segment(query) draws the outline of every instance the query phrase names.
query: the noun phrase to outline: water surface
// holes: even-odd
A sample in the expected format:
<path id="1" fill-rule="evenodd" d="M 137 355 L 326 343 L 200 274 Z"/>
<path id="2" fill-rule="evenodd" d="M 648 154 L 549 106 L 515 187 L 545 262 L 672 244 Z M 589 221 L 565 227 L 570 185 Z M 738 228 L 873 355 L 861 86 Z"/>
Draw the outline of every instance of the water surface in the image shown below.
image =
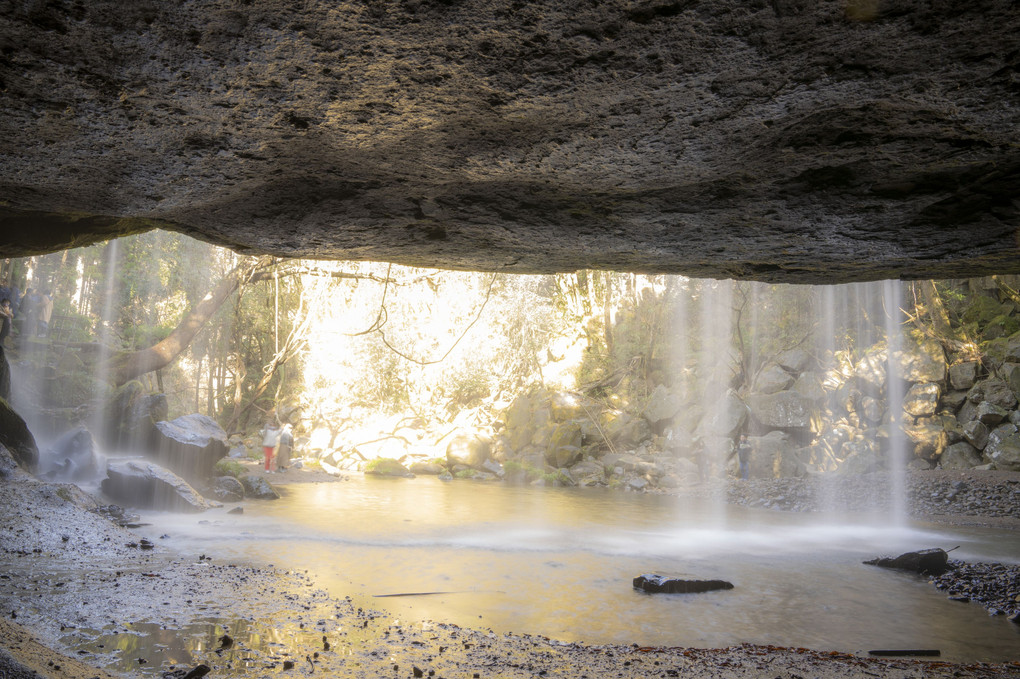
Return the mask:
<path id="1" fill-rule="evenodd" d="M 846 651 L 898 648 L 940 649 L 943 659 L 959 661 L 1004 661 L 1020 659 L 1020 626 L 989 616 L 980 605 L 952 602 L 921 577 L 861 564 L 864 559 L 930 547 L 961 547 L 953 556 L 970 560 L 1020 561 L 1020 541 L 1013 532 L 902 525 L 881 517 L 820 516 L 745 509 L 680 498 L 594 489 L 531 488 L 423 478 L 411 480 L 356 477 L 343 483 L 287 485 L 279 502 L 246 502 L 244 515 L 213 514 L 148 516 L 176 548 L 307 571 L 334 596 L 356 596 L 364 605 L 387 611 L 403 623 L 431 620 L 593 643 L 717 647 L 747 642 Z M 732 581 L 735 589 L 694 595 L 649 595 L 633 590 L 631 580 L 642 573 Z"/>

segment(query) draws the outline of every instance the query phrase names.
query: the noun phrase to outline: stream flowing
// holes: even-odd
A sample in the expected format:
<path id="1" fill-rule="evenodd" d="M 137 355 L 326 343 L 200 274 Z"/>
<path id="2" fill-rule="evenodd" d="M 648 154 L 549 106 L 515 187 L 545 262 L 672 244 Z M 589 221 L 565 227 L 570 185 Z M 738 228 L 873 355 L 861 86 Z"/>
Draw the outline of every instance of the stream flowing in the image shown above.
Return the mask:
<path id="1" fill-rule="evenodd" d="M 352 477 L 348 482 L 283 485 L 281 501 L 245 503 L 242 515 L 145 515 L 175 549 L 307 572 L 334 597 L 352 596 L 362 605 L 386 612 L 404 624 L 432 620 L 497 631 L 542 635 L 558 640 L 662 646 L 720 647 L 743 643 L 772 644 L 825 650 L 938 649 L 945 660 L 994 662 L 1020 659 L 1020 626 L 990 615 L 979 605 L 952 602 L 920 576 L 864 565 L 863 560 L 922 548 L 959 546 L 953 557 L 974 561 L 1020 562 L 1020 539 L 1008 531 L 940 527 L 860 518 L 784 513 L 718 505 L 710 501 L 596 489 L 538 488 L 419 478 L 414 480 Z M 733 590 L 684 595 L 649 595 L 632 589 L 632 578 L 647 573 L 698 579 L 726 579 L 736 585 Z"/>

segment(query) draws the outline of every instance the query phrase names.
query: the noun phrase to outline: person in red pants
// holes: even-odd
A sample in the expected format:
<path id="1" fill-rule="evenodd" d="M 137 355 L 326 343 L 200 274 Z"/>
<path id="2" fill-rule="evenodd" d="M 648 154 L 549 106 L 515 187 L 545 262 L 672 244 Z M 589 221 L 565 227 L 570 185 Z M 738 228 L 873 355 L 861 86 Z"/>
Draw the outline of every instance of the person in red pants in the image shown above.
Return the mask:
<path id="1" fill-rule="evenodd" d="M 269 413 L 265 427 L 262 431 L 263 441 L 263 447 L 266 472 L 276 472 L 276 467 L 274 457 L 275 450 L 279 444 L 281 430 L 274 411 Z"/>

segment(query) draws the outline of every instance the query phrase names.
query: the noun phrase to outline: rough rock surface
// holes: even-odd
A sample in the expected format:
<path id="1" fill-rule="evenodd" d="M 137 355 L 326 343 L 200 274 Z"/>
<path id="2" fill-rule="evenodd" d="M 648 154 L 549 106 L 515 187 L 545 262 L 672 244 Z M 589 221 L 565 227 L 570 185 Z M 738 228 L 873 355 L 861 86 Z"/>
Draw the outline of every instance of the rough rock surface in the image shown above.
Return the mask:
<path id="1" fill-rule="evenodd" d="M 253 474 L 248 474 L 239 479 L 244 488 L 246 497 L 260 499 L 274 500 L 280 498 L 280 494 L 267 479 Z"/>
<path id="2" fill-rule="evenodd" d="M 897 277 L 959 277 L 1020 271 L 1016 188 L 1020 180 L 1020 16 L 1011 0 L 943 4 L 911 0 L 637 1 L 520 3 L 515 0 L 387 0 L 370 3 L 186 2 L 50 1 L 0 4 L 0 253 L 21 256 L 162 225 L 244 251 L 316 257 L 386 260 L 416 265 L 529 272 L 595 267 L 793 282 L 832 282 Z"/>
<path id="3" fill-rule="evenodd" d="M 148 461 L 136 460 L 112 461 L 107 465 L 107 478 L 103 480 L 101 486 L 104 493 L 116 502 L 139 508 L 186 512 L 202 512 L 210 508 L 210 504 L 193 488 L 184 480 L 172 472 Z"/>
<path id="4" fill-rule="evenodd" d="M 203 414 L 194 413 L 179 417 L 171 421 L 156 422 L 156 434 L 155 455 L 158 460 L 186 478 L 193 479 L 204 479 L 212 474 L 216 463 L 228 453 L 227 435 L 215 420 Z"/>
<path id="5" fill-rule="evenodd" d="M 733 584 L 727 581 L 719 580 L 701 580 L 679 579 L 653 574 L 646 574 L 633 578 L 633 587 L 648 593 L 699 593 L 711 591 L 733 589 Z"/>

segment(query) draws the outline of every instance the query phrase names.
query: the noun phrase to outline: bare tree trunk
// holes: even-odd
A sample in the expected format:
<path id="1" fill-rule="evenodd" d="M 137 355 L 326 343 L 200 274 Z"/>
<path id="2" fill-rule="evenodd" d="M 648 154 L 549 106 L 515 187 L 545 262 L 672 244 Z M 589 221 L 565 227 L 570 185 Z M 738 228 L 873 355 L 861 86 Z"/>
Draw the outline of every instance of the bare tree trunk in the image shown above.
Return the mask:
<path id="1" fill-rule="evenodd" d="M 243 281 L 249 280 L 261 269 L 269 265 L 271 261 L 269 258 L 260 258 L 257 262 L 241 269 L 235 269 L 217 284 L 185 317 L 179 325 L 164 339 L 151 347 L 124 354 L 119 354 L 113 357 L 111 374 L 115 384 L 119 386 L 146 373 L 163 368 L 172 362 L 190 343 L 195 336 Z"/>
<path id="2" fill-rule="evenodd" d="M 920 287 L 921 295 L 927 309 L 932 325 L 938 334 L 944 337 L 951 337 L 953 333 L 948 313 L 943 303 L 940 295 L 932 280 L 914 282 Z"/>

